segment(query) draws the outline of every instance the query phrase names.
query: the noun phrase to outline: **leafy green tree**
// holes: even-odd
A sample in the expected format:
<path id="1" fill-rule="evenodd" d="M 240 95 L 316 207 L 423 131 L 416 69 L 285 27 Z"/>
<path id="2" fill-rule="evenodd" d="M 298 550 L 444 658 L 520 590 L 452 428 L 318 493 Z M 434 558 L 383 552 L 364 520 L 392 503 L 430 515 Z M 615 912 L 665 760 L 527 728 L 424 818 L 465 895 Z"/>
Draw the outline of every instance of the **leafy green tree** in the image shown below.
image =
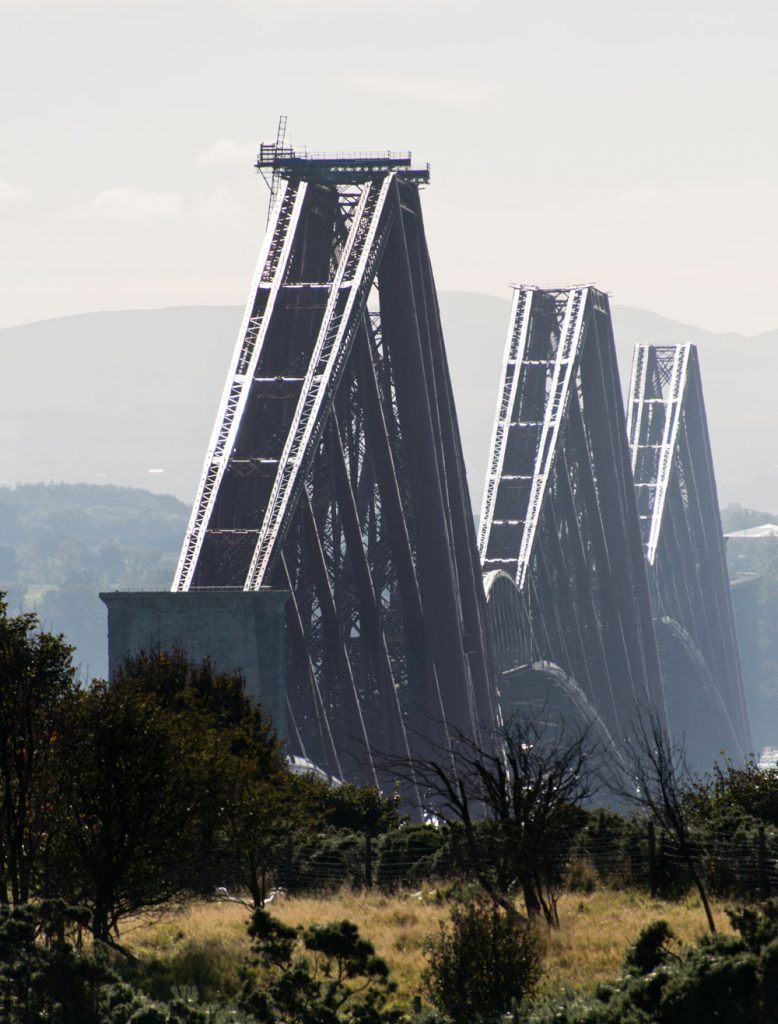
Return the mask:
<path id="1" fill-rule="evenodd" d="M 39 630 L 37 617 L 32 614 L 9 616 L 4 596 L 0 593 L 0 902 L 25 903 L 31 896 L 41 873 L 51 830 L 57 816 L 57 774 L 53 767 L 57 745 L 60 740 L 64 707 L 75 691 L 74 670 L 71 660 L 72 651 L 63 638 Z"/>
<path id="2" fill-rule="evenodd" d="M 219 791 L 221 795 L 221 810 L 219 828 L 220 858 L 230 876 L 238 886 L 247 890 L 255 907 L 262 906 L 279 867 L 283 861 L 287 845 L 295 837 L 312 829 L 319 818 L 307 792 L 306 779 L 293 776 L 287 768 L 271 722 L 257 710 L 229 732 L 229 748 L 223 748 L 219 760 Z"/>
<path id="3" fill-rule="evenodd" d="M 91 908 L 93 936 L 111 944 L 120 920 L 127 915 L 163 904 L 190 888 L 208 854 L 214 827 L 211 777 L 213 765 L 206 755 L 209 736 L 197 715 L 177 715 L 161 706 L 155 697 L 95 680 L 90 688 L 76 694 L 61 738 L 57 767 L 64 818 L 52 849 L 52 881 L 61 895 Z"/>
<path id="4" fill-rule="evenodd" d="M 304 890 L 314 891 L 341 886 L 345 883 L 359 886 L 366 882 L 366 857 L 365 840 L 356 832 L 326 830 L 297 834 L 290 852 L 294 855 L 289 860 L 290 878 L 297 893 Z"/>
<path id="5" fill-rule="evenodd" d="M 359 786 L 347 783 L 337 786 L 330 786 L 322 780 L 315 780 L 314 785 L 318 789 L 322 816 L 329 826 L 336 829 L 352 831 L 373 837 L 399 828 L 405 819 L 400 813 L 400 794 L 383 795 L 373 786 Z"/>
<path id="6" fill-rule="evenodd" d="M 214 823 L 209 844 L 211 880 L 221 885 L 227 882 L 249 892 L 254 906 L 262 906 L 283 857 L 286 844 L 294 837 L 309 830 L 326 813 L 324 795 L 312 777 L 295 777 L 287 768 L 282 745 L 269 718 L 247 695 L 241 673 L 216 673 L 208 659 L 193 664 L 181 650 L 154 650 L 129 657 L 116 673 L 113 685 L 116 689 L 153 696 L 167 711 L 190 723 L 197 722 L 200 767 L 208 771 L 209 787 L 208 801 L 213 810 Z"/>
<path id="7" fill-rule="evenodd" d="M 94 934 L 105 942 L 112 941 L 121 917 L 168 902 L 189 890 L 208 892 L 226 883 L 249 892 L 255 906 L 261 906 L 288 839 L 316 820 L 304 781 L 290 774 L 270 719 L 248 698 L 240 673 L 216 673 L 209 662 L 191 663 L 181 651 L 156 651 L 131 656 L 120 666 L 111 684 L 96 682 L 74 702 L 61 752 L 61 779 L 68 824 L 55 854 L 60 874 L 57 891 L 92 907 Z"/>
<path id="8" fill-rule="evenodd" d="M 211 724 L 224 728 L 242 723 L 257 709 L 245 691 L 245 683 L 240 672 L 217 672 L 208 658 L 198 662 L 191 661 L 181 649 L 165 650 L 155 648 L 130 655 L 117 668 L 111 684 L 115 689 L 152 697 L 169 712 L 207 715 Z"/>
<path id="9" fill-rule="evenodd" d="M 737 766 L 729 758 L 723 763 L 715 763 L 712 772 L 702 779 L 696 779 L 690 788 L 687 798 L 689 808 L 695 820 L 704 825 L 715 819 L 740 815 L 746 815 L 771 825 L 778 826 L 778 768 L 762 769 L 752 757 L 743 766 Z"/>
<path id="10" fill-rule="evenodd" d="M 381 888 L 395 888 L 408 885 L 417 885 L 429 880 L 448 876 L 461 867 L 459 855 L 460 849 L 460 830 L 427 824 L 423 825 L 408 825 L 384 834 L 376 845 L 376 860 L 375 881 Z"/>

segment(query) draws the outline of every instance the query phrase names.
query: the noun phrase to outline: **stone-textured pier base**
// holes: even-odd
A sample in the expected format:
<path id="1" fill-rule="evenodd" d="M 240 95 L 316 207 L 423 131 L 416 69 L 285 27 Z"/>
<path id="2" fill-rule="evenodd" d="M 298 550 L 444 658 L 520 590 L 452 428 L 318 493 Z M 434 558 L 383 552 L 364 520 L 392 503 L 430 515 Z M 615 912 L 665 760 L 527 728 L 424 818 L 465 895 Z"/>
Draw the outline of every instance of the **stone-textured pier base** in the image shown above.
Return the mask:
<path id="1" fill-rule="evenodd" d="M 154 592 L 111 592 L 99 594 L 108 609 L 109 676 L 113 676 L 117 667 L 128 655 L 156 648 L 164 650 L 181 649 L 193 662 L 208 657 L 217 671 L 241 671 L 246 681 L 247 691 L 272 719 L 280 737 L 286 736 L 284 676 L 284 605 L 288 596 L 284 591 L 262 590 L 257 592 L 227 591 Z"/>

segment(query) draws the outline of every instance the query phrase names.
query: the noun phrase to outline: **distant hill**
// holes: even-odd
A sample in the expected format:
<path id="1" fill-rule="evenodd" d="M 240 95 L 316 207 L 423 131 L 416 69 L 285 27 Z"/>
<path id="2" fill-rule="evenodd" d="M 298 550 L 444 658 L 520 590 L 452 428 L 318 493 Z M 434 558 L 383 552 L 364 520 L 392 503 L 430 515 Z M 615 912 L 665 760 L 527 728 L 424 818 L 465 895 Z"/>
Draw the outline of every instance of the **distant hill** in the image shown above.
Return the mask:
<path id="1" fill-rule="evenodd" d="M 110 483 L 175 494 L 188 505 L 195 491 L 241 315 L 238 307 L 188 307 L 158 310 L 107 312 L 43 321 L 0 331 L 0 485 L 36 481 Z M 635 308 L 614 306 L 614 318 L 622 377 L 626 386 L 634 344 L 639 341 L 696 342 L 699 346 L 721 500 L 755 507 L 778 508 L 778 457 L 770 455 L 772 439 L 778 432 L 778 412 L 773 398 L 778 380 L 778 331 L 750 339 L 734 334 L 718 335 Z M 478 511 L 495 404 L 509 307 L 506 299 L 465 292 L 442 292 L 440 301 L 474 508 Z"/>
<path id="2" fill-rule="evenodd" d="M 97 594 L 104 589 L 166 589 L 170 584 L 188 516 L 188 508 L 175 497 L 128 488 L 93 485 L 29 485 L 0 489 L 0 590 L 7 592 L 10 611 L 36 610 L 45 629 L 63 633 L 77 649 L 76 658 L 84 676 L 104 676 L 107 670 L 106 611 Z"/>
<path id="3" fill-rule="evenodd" d="M 105 614 L 96 592 L 113 588 L 166 588 L 170 583 L 242 312 L 236 307 L 196 307 L 87 314 L 0 330 L 0 588 L 8 591 L 12 608 L 36 608 L 47 627 L 64 632 L 77 647 L 79 663 L 94 676 L 106 672 Z M 714 334 L 637 309 L 615 306 L 614 321 L 623 382 L 626 388 L 634 343 L 692 341 L 699 345 L 721 503 L 778 510 L 778 457 L 770 453 L 778 433 L 778 408 L 774 400 L 778 375 L 778 331 L 755 338 Z M 461 292 L 442 292 L 440 302 L 474 509 L 479 511 L 510 305 L 508 298 Z"/>
<path id="4" fill-rule="evenodd" d="M 778 509 L 778 458 L 772 451 L 778 431 L 778 407 L 775 396 L 778 385 L 778 330 L 752 337 L 735 334 L 714 334 L 695 327 L 679 324 L 645 311 L 616 306 L 614 314 L 615 329 L 622 374 L 626 387 L 634 345 L 638 342 L 692 342 L 698 345 L 720 504 L 735 502 L 753 508 Z"/>
<path id="5" fill-rule="evenodd" d="M 778 330 L 751 339 L 735 334 L 717 335 L 693 326 L 678 323 L 648 311 L 617 305 L 613 307 L 615 337 L 624 393 L 628 387 L 634 346 L 639 343 L 693 343 L 698 344 L 720 503 L 738 502 L 749 507 L 778 509 L 778 454 L 771 454 L 773 439 L 778 437 Z M 471 293 L 443 292 L 440 299 L 448 353 L 475 511 L 479 512 L 509 313 L 509 300 Z"/>

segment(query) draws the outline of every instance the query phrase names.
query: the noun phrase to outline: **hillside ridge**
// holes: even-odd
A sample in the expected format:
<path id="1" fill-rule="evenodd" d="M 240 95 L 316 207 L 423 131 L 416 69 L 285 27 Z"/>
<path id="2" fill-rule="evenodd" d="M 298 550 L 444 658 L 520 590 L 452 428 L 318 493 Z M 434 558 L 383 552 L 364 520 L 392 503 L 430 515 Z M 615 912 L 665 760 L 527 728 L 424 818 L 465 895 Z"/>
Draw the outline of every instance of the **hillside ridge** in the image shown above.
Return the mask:
<path id="1" fill-rule="evenodd" d="M 0 375 L 0 484 L 54 480 L 128 485 L 173 494 L 188 505 L 193 499 L 242 314 L 240 306 L 175 306 L 141 310 L 96 311 L 0 329 L 2 368 Z M 737 501 L 753 507 L 778 507 L 778 475 L 760 439 L 778 431 L 778 412 L 773 410 L 772 382 L 778 379 L 778 330 L 752 337 L 729 333 L 719 335 L 636 307 L 612 306 L 622 382 L 626 389 L 635 342 L 695 342 L 699 347 L 721 502 Z M 441 291 L 440 304 L 473 504 L 477 511 L 486 466 L 509 311 L 509 299 L 477 292 Z M 32 352 L 34 356 L 35 385 L 29 387 Z"/>

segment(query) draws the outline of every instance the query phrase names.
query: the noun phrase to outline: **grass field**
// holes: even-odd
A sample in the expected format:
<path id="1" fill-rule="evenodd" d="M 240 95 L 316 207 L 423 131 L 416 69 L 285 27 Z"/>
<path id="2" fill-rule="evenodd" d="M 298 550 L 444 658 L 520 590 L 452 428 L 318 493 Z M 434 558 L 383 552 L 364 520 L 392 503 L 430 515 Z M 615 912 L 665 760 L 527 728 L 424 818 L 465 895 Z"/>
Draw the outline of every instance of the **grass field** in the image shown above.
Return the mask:
<path id="1" fill-rule="evenodd" d="M 560 930 L 542 929 L 545 941 L 544 990 L 564 986 L 587 990 L 619 973 L 626 950 L 644 925 L 657 918 L 665 918 L 682 941 L 690 941 L 705 930 L 705 917 L 696 897 L 672 903 L 651 899 L 642 893 L 599 890 L 589 894 L 565 894 L 560 901 Z M 424 949 L 448 915 L 448 908 L 430 895 L 402 894 L 390 895 L 344 890 L 333 894 L 284 899 L 270 908 L 274 915 L 289 924 L 305 926 L 348 918 L 358 924 L 361 933 L 373 942 L 377 953 L 387 959 L 398 987 L 397 1004 L 408 1005 L 423 988 Z M 194 984 L 211 998 L 234 993 L 240 985 L 239 967 L 249 947 L 245 929 L 251 911 L 237 903 L 192 903 L 153 922 L 136 922 L 128 926 L 121 939 L 138 957 L 168 960 L 183 984 Z M 725 933 L 730 928 L 721 904 L 714 907 L 717 926 Z"/>

